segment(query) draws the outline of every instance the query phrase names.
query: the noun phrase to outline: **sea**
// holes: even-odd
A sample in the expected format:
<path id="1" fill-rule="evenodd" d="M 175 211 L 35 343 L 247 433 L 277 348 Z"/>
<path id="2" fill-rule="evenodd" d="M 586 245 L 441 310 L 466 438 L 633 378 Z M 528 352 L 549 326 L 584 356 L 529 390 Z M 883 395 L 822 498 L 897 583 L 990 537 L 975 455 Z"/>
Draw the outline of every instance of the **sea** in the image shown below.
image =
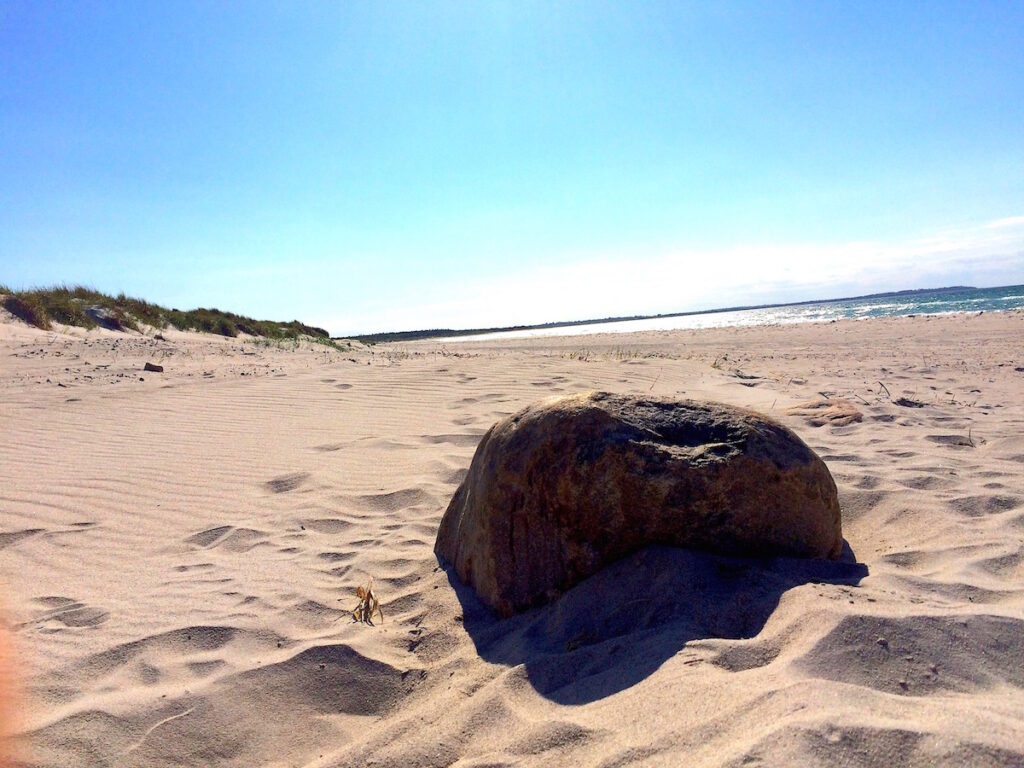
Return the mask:
<path id="1" fill-rule="evenodd" d="M 719 310 L 681 315 L 651 317 L 642 319 L 611 321 L 504 331 L 454 338 L 445 340 L 502 339 L 686 329 L 696 329 L 738 326 L 778 325 L 848 319 L 1004 311 L 1024 307 L 1024 285 L 988 288 L 943 289 L 886 294 L 847 299 L 829 300 L 781 306 L 734 310 Z"/>

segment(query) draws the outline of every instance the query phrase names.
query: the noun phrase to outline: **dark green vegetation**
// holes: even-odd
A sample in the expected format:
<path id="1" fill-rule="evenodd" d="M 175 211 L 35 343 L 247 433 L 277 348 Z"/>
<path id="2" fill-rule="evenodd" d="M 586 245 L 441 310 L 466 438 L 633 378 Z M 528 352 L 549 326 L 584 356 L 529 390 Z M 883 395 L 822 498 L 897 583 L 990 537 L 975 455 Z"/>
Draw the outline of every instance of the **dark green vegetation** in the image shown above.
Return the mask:
<path id="1" fill-rule="evenodd" d="M 273 339 L 291 339 L 306 335 L 316 341 L 331 342 L 327 330 L 306 325 L 298 321 L 282 322 L 259 320 L 216 309 L 200 308 L 186 311 L 170 309 L 122 294 L 113 297 L 82 286 L 65 286 L 19 291 L 12 291 L 0 284 L 0 304 L 15 316 L 36 327 L 49 330 L 53 322 L 89 328 L 99 325 L 116 330 L 139 330 L 142 324 L 161 329 L 170 326 L 180 330 L 193 330 L 233 337 L 241 333 Z"/>

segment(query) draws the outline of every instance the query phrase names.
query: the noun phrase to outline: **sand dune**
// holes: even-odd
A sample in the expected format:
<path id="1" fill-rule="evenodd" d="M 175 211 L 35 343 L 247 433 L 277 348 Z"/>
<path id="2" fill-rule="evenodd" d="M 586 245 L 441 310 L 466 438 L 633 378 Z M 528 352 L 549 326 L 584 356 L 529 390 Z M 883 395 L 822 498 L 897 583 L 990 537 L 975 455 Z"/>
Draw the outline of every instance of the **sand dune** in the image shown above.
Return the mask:
<path id="1" fill-rule="evenodd" d="M 23 765 L 441 766 L 568 765 L 965 765 L 1020 766 L 1024 758 L 1024 313 L 890 319 L 800 326 L 329 349 L 169 333 L 165 341 L 104 331 L 48 333 L 0 321 L 0 566 L 9 626 L 22 654 L 23 701 L 14 744 Z M 768 412 L 797 431 L 827 462 L 839 486 L 847 551 L 840 563 L 725 558 L 657 547 L 644 550 L 598 574 L 546 608 L 499 622 L 435 561 L 432 550 L 437 524 L 483 433 L 494 421 L 543 396 L 589 389 L 712 398 Z M 373 577 L 386 620 L 371 627 L 351 621 L 356 587 Z M 837 401 L 861 420 L 821 417 Z M 146 360 L 163 364 L 164 374 L 141 371 Z"/>

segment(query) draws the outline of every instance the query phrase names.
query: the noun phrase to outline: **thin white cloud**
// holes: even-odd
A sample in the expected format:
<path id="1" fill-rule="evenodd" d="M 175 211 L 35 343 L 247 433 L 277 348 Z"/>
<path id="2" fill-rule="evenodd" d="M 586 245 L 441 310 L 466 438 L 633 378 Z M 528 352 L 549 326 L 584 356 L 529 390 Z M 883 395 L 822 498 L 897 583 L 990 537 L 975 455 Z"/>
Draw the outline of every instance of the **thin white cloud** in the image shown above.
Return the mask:
<path id="1" fill-rule="evenodd" d="M 415 291 L 318 318 L 318 323 L 342 333 L 451 327 L 455 328 L 490 327 L 575 319 L 694 310 L 745 304 L 810 299 L 887 290 L 976 282 L 984 284 L 1024 281 L 1024 216 L 992 224 L 942 233 L 910 241 L 891 243 L 873 241 L 755 245 L 703 250 L 684 249 L 668 252 L 608 252 L 575 261 L 512 272 L 499 278 L 415 286 Z"/>
<path id="2" fill-rule="evenodd" d="M 1019 227 L 1024 226 L 1024 216 L 1014 216 L 1012 217 L 1002 218 L 989 223 L 986 227 L 990 229 L 1008 227 Z"/>

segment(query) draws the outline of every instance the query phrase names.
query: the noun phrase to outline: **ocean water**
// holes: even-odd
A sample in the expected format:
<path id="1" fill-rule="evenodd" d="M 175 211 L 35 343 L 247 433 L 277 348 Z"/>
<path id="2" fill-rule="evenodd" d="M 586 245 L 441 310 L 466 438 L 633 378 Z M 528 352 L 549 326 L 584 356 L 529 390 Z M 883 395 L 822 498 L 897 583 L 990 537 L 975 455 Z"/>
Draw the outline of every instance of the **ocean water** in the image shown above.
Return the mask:
<path id="1" fill-rule="evenodd" d="M 991 288 L 942 291 L 836 301 L 826 301 L 789 306 L 731 311 L 719 311 L 676 316 L 499 332 L 484 335 L 450 338 L 445 341 L 575 335 L 602 333 L 621 333 L 642 331 L 768 325 L 882 317 L 1000 311 L 1024 307 L 1024 285 Z"/>

